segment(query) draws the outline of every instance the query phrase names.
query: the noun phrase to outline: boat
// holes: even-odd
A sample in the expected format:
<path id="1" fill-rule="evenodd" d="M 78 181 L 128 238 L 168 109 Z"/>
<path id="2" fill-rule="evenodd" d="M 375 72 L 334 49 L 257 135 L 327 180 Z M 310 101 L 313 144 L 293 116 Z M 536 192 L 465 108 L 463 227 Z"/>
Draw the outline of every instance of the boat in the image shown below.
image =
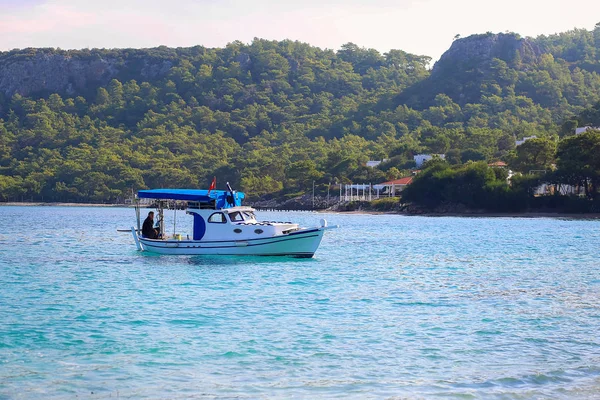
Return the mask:
<path id="1" fill-rule="evenodd" d="M 291 222 L 261 221 L 257 220 L 254 208 L 241 205 L 245 196 L 243 192 L 234 191 L 227 190 L 171 189 L 138 190 L 136 203 L 137 229 L 131 226 L 131 232 L 138 250 L 153 253 L 175 255 L 243 255 L 266 256 L 289 256 L 303 258 L 312 258 L 319 246 L 326 230 L 339 227 L 328 225 L 326 219 L 321 219 L 320 226 L 307 228 Z M 165 233 L 164 212 L 170 209 L 175 211 L 182 208 L 193 220 L 192 231 L 188 233 L 176 233 L 175 225 L 171 236 Z M 152 201 L 158 215 L 158 238 L 153 239 L 144 237 L 140 228 L 141 220 L 141 201 Z"/>

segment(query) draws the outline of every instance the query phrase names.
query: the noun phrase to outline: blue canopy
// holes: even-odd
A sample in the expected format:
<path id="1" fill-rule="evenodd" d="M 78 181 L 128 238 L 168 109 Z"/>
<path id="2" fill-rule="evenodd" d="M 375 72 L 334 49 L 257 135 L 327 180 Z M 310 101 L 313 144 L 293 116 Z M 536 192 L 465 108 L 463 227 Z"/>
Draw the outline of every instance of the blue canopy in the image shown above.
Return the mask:
<path id="1" fill-rule="evenodd" d="M 190 189 L 153 189 L 151 190 L 141 190 L 137 193 L 139 198 L 143 198 L 169 200 L 181 200 L 207 203 L 214 200 L 218 209 L 236 206 L 241 206 L 245 194 L 241 192 L 234 192 L 234 204 L 229 204 L 227 201 L 227 196 L 231 192 L 220 190 L 211 190 L 209 195 L 208 190 Z"/>

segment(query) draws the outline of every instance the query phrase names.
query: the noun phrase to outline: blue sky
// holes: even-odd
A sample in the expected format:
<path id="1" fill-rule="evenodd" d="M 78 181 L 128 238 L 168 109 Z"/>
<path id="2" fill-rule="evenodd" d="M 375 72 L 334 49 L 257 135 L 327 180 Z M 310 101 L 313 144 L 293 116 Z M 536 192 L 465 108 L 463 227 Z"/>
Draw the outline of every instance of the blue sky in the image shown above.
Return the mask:
<path id="1" fill-rule="evenodd" d="M 430 56 L 436 59 L 450 46 L 455 35 L 466 36 L 473 33 L 514 31 L 526 36 L 555 33 L 576 28 L 592 29 L 600 20 L 600 1 L 578 0 L 493 0 L 373 0 L 369 1 L 349 0 L 314 0 L 292 1 L 252 0 L 106 0 L 98 1 L 76 0 L 0 0 L 0 50 L 29 47 L 90 48 L 177 46 L 203 45 L 209 47 L 220 47 L 234 40 L 249 42 L 255 37 L 280 40 L 285 39 L 299 40 L 324 48 L 338 49 L 344 43 L 351 42 L 383 52 L 393 48 Z"/>

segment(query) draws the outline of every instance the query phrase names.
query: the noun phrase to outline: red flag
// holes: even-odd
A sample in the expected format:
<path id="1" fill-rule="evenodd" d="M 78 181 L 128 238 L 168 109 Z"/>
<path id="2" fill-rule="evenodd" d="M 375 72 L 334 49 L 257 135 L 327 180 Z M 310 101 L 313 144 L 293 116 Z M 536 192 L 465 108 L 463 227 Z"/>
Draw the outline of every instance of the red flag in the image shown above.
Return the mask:
<path id="1" fill-rule="evenodd" d="M 216 177 L 213 177 L 213 179 L 210 185 L 208 191 L 209 196 L 211 191 L 212 190 L 216 189 Z"/>

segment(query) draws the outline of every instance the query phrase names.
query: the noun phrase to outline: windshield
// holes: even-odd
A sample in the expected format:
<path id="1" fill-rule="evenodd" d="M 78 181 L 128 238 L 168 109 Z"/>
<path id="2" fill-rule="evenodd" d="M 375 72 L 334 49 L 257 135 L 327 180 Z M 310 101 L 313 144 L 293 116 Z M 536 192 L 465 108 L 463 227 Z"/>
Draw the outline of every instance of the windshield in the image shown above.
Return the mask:
<path id="1" fill-rule="evenodd" d="M 235 212 L 231 213 L 230 212 L 229 217 L 232 222 L 240 222 L 244 221 L 244 219 L 241 213 L 237 211 Z"/>
<path id="2" fill-rule="evenodd" d="M 256 218 L 254 213 L 249 211 L 245 211 L 247 212 L 243 212 L 244 216 L 245 216 L 245 220 L 255 220 Z"/>

